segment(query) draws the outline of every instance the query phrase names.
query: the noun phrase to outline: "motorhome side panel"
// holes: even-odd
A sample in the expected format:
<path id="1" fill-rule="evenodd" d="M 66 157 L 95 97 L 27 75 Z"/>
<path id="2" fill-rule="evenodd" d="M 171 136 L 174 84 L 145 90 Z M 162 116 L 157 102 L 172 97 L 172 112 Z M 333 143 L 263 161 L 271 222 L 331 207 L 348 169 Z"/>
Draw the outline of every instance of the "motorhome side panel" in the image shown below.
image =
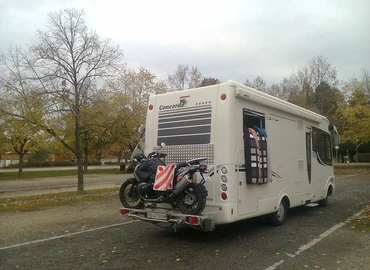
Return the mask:
<path id="1" fill-rule="evenodd" d="M 318 115 L 314 115 L 310 117 L 311 112 L 307 113 L 308 117 L 297 109 L 292 104 L 290 109 L 288 105 L 286 110 L 281 110 L 281 106 L 276 105 L 267 99 L 263 102 L 255 102 L 247 97 L 238 99 L 235 107 L 236 111 L 237 122 L 242 123 L 250 128 L 255 125 L 264 128 L 267 132 L 267 137 L 269 168 L 271 175 L 269 175 L 269 184 L 259 185 L 250 185 L 246 184 L 244 168 L 239 166 L 245 161 L 244 158 L 243 140 L 241 140 L 241 134 L 245 130 L 239 125 L 236 126 L 236 135 L 238 162 L 238 211 L 239 215 L 253 216 L 271 212 L 272 207 L 276 207 L 282 197 L 286 195 L 289 199 L 291 207 L 305 204 L 308 201 L 317 201 L 325 197 L 328 184 L 333 181 L 333 171 L 329 161 L 325 166 L 319 165 L 315 157 L 310 168 L 311 173 L 311 177 L 308 176 L 308 160 L 312 160 L 311 156 L 315 156 L 315 152 L 308 148 L 312 143 L 307 141 L 307 134 L 311 129 L 315 130 L 320 127 L 324 131 L 328 129 L 328 123 L 326 119 Z M 328 140 L 326 146 L 331 145 Z M 326 151 L 328 154 L 330 147 Z"/>
<path id="2" fill-rule="evenodd" d="M 289 194 L 290 197 L 301 197 L 303 190 L 301 181 L 305 179 L 305 174 L 303 165 L 305 157 L 304 131 L 298 128 L 297 121 L 292 116 L 288 117 L 284 116 L 279 119 L 270 117 L 275 112 L 272 108 L 243 99 L 237 98 L 235 114 L 238 120 L 238 124 L 235 132 L 236 136 L 238 161 L 237 160 L 239 174 L 237 174 L 238 192 L 238 214 L 241 216 L 253 216 L 273 212 L 278 205 L 281 198 L 284 194 Z M 247 184 L 246 175 L 245 158 L 245 143 L 243 139 L 246 128 L 252 128 L 255 126 L 265 129 L 267 135 L 266 140 L 267 144 L 268 172 L 268 181 L 264 184 Z"/>

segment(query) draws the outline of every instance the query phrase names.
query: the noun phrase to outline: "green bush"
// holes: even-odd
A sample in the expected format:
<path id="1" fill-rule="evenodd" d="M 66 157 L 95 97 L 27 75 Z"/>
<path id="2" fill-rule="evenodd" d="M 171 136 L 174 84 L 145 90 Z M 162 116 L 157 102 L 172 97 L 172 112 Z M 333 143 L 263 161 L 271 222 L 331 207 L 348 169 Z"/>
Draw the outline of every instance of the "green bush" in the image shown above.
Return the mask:
<path id="1" fill-rule="evenodd" d="M 355 155 L 354 154 L 353 161 L 356 161 L 356 156 L 357 154 L 357 161 L 360 162 L 370 162 L 370 153 L 358 153 Z"/>
<path id="2" fill-rule="evenodd" d="M 68 161 L 70 160 L 62 161 L 42 161 L 31 159 L 33 160 L 29 160 L 23 164 L 23 168 L 34 167 L 58 167 L 73 166 L 77 166 L 77 163 L 74 161 Z M 89 161 L 88 165 L 92 165 L 96 166 L 97 165 L 101 165 L 101 162 L 97 160 L 92 160 L 94 161 Z M 18 168 L 19 166 L 19 164 L 16 164 L 8 166 L 10 168 Z M 109 163 L 104 163 L 107 164 Z"/>

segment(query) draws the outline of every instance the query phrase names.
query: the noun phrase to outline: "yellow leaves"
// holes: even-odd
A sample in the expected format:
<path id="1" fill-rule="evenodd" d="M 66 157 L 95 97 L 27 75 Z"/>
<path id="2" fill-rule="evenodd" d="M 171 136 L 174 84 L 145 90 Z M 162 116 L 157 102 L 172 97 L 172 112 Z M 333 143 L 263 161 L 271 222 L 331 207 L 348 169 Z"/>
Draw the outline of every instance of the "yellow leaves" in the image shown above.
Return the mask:
<path id="1" fill-rule="evenodd" d="M 358 104 L 341 111 L 343 117 L 346 123 L 344 132 L 343 133 L 343 141 L 347 141 L 359 144 L 370 141 L 370 104 Z"/>

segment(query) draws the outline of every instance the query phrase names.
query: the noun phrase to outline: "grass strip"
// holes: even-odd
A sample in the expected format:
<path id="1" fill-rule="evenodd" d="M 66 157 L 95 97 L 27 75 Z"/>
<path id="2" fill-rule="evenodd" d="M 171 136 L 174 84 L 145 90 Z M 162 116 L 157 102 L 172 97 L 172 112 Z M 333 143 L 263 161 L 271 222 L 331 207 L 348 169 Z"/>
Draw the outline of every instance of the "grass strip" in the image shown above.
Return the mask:
<path id="1" fill-rule="evenodd" d="M 118 196 L 119 188 L 111 188 L 109 189 L 105 189 L 89 190 L 82 192 L 66 192 L 53 194 L 49 194 L 30 196 L 19 198 L 10 198 L 0 199 L 0 211 L 13 211 L 17 212 L 26 211 L 31 211 L 43 209 L 51 207 L 66 205 L 70 205 L 77 202 L 88 201 L 104 201 L 107 197 Z"/>

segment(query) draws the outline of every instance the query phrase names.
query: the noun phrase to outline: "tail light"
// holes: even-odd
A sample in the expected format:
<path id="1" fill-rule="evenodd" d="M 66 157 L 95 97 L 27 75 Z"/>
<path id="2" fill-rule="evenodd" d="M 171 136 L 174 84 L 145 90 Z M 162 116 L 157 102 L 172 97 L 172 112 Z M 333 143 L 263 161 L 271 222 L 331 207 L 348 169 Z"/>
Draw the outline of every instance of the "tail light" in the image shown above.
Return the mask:
<path id="1" fill-rule="evenodd" d="M 185 219 L 185 224 L 194 225 L 199 225 L 200 223 L 200 218 L 197 216 L 186 216 Z"/>
<path id="2" fill-rule="evenodd" d="M 220 196 L 223 201 L 227 200 L 228 195 L 227 195 L 226 191 L 228 190 L 228 186 L 225 184 L 228 180 L 227 173 L 228 173 L 228 169 L 226 167 L 222 166 L 220 169 L 221 173 L 221 179 L 220 177 L 221 182 L 221 186 L 220 187 L 222 192 Z"/>

